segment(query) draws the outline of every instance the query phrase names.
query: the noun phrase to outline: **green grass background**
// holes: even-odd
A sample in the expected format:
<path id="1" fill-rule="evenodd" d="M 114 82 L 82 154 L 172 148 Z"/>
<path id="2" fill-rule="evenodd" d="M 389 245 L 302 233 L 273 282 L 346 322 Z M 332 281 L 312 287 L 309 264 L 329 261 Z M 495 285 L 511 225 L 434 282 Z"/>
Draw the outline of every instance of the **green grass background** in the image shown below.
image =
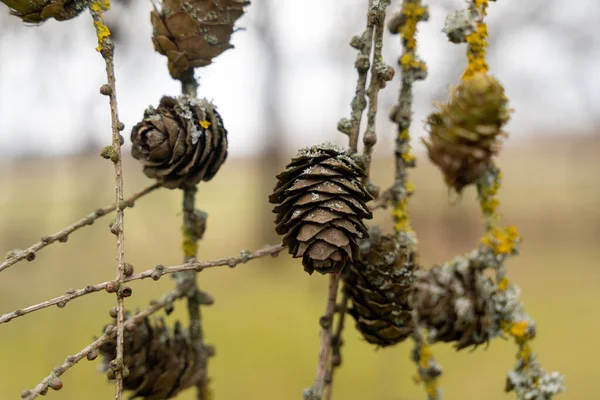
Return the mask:
<path id="1" fill-rule="evenodd" d="M 538 325 L 538 336 L 532 344 L 546 370 L 560 370 L 567 377 L 568 391 L 561 399 L 596 399 L 597 395 L 600 317 L 600 165 L 598 140 L 548 138 L 508 149 L 499 160 L 505 179 L 499 196 L 506 222 L 517 225 L 525 239 L 520 256 L 509 261 L 510 278 L 523 289 L 523 301 Z M 215 399 L 298 399 L 314 377 L 319 342 L 318 319 L 323 312 L 327 277 L 305 275 L 299 262 L 282 254 L 279 258 L 255 261 L 232 270 L 224 266 L 200 273 L 199 284 L 216 298 L 215 305 L 203 309 L 206 339 L 216 346 L 217 356 L 209 363 Z M 112 200 L 112 165 L 95 156 L 60 159 L 14 160 L 0 163 L 0 251 L 24 247 Z M 102 292 L 89 295 L 68 304 L 65 309 L 49 308 L 0 325 L 0 399 L 18 399 L 21 390 L 35 386 L 57 364 L 89 343 L 109 319 L 108 312 L 115 298 Z M 33 263 L 19 263 L 0 274 L 0 314 L 65 293 L 66 288 L 76 288 L 113 278 L 115 261 L 114 238 L 108 230 L 109 216 L 74 234 L 66 244 L 56 244 L 41 251 Z M 260 247 L 264 214 L 259 211 L 271 208 L 265 198 L 274 178 L 263 176 L 255 161 L 230 160 L 212 182 L 200 185 L 198 206 L 210 214 L 207 234 L 201 244 L 199 259 L 213 259 Z M 437 263 L 472 249 L 482 232 L 473 189 L 467 190 L 458 206 L 450 204 L 438 171 L 422 157 L 412 179 L 418 188 L 411 205 L 413 224 L 419 235 L 421 259 L 426 264 Z M 392 400 L 425 399 L 423 389 L 412 382 L 416 370 L 409 360 L 410 342 L 379 351 L 362 340 L 350 320 L 344 335 L 343 365 L 335 377 L 334 400 Z M 126 259 L 139 271 L 160 263 L 166 265 L 180 263 L 180 192 L 164 190 L 143 199 L 126 212 Z M 441 382 L 445 399 L 512 399 L 515 395 L 503 393 L 505 372 L 513 366 L 516 347 L 509 341 L 497 339 L 486 349 L 456 352 L 449 345 L 435 345 L 435 354 L 445 369 Z M 63 376 L 64 389 L 47 394 L 50 399 L 110 399 L 114 389 L 96 369 L 99 362 L 83 361 Z M 135 282 L 133 296 L 125 301 L 128 308 L 142 307 L 174 285 L 169 276 L 157 281 Z M 132 159 L 126 159 L 126 194 L 150 184 Z M 392 159 L 381 157 L 374 162 L 374 177 L 383 186 L 392 179 Z M 378 211 L 376 219 L 386 230 L 391 228 L 387 211 Z M 185 307 L 177 306 L 172 318 L 185 318 Z M 193 391 L 188 391 L 180 399 L 193 399 Z"/>

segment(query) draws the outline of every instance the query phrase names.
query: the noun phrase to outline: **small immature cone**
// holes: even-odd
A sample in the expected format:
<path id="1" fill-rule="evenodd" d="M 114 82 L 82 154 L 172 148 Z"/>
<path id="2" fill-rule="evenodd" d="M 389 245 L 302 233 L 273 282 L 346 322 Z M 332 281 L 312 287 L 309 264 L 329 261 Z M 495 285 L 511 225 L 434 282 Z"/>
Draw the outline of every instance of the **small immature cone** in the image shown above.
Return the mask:
<path id="1" fill-rule="evenodd" d="M 129 370 L 129 374 L 123 378 L 124 389 L 132 391 L 129 398 L 141 397 L 147 400 L 162 400 L 176 397 L 182 390 L 196 385 L 202 377 L 202 367 L 197 361 L 195 349 L 186 332 L 181 329 L 179 322 L 176 322 L 174 331 L 170 332 L 162 320 L 157 323 L 152 323 L 147 319 L 132 332 L 126 331 L 124 339 L 124 366 Z M 110 368 L 109 363 L 116 357 L 116 338 L 100 346 L 100 353 L 103 357 L 101 369 L 106 372 Z"/>
<path id="2" fill-rule="evenodd" d="M 451 90 L 450 101 L 446 104 L 438 104 L 439 111 L 428 115 L 427 122 L 429 129 L 429 140 L 424 140 L 430 158 L 443 172 L 447 185 L 459 192 L 466 186 L 475 182 L 490 165 L 491 157 L 499 151 L 499 137 L 507 135 L 501 129 L 508 122 L 510 111 L 504 89 L 497 79 L 490 75 L 480 73 L 467 80 L 460 83 L 455 89 Z"/>
<path id="3" fill-rule="evenodd" d="M 185 71 L 189 69 L 209 65 L 216 56 L 233 47 L 230 43 L 231 34 L 233 33 L 235 21 L 242 16 L 244 6 L 248 5 L 249 1 L 232 0 L 162 0 L 162 7 L 151 12 L 151 20 L 153 27 L 153 42 L 156 51 L 168 57 L 168 66 L 170 73 L 174 79 L 180 79 Z"/>
<path id="4" fill-rule="evenodd" d="M 276 177 L 279 181 L 269 199 L 271 203 L 278 204 L 273 211 L 277 213 L 276 224 L 276 233 L 284 235 L 283 243 L 294 257 L 302 257 L 304 268 L 310 275 L 315 270 L 323 274 L 341 271 L 345 265 L 358 257 L 359 249 L 358 240 L 367 236 L 367 230 L 361 219 L 372 219 L 372 214 L 365 203 L 373 199 L 359 180 L 365 174 L 347 152 L 329 144 L 325 144 L 301 150 L 284 171 Z"/>
<path id="5" fill-rule="evenodd" d="M 39 23 L 51 18 L 61 21 L 71 19 L 77 16 L 88 7 L 90 1 L 82 0 L 0 0 L 10 8 L 11 14 L 20 18 L 27 23 Z"/>
<path id="6" fill-rule="evenodd" d="M 184 96 L 177 98 L 164 96 L 156 109 L 151 107 L 146 110 L 143 120 L 134 127 L 131 133 L 132 155 L 144 165 L 144 173 L 150 178 L 156 179 L 165 187 L 173 189 L 193 186 L 202 181 L 208 181 L 214 176 L 227 157 L 227 134 L 220 116 L 213 105 L 206 100 L 200 100 Z"/>
<path id="7" fill-rule="evenodd" d="M 416 254 L 410 247 L 402 243 L 396 235 L 382 235 L 378 229 L 373 228 L 370 232 L 370 237 L 361 242 L 360 251 L 360 259 L 349 265 L 343 273 L 344 290 L 353 304 L 348 313 L 356 320 L 356 327 L 368 342 L 382 347 L 397 344 L 410 336 L 413 331 L 411 308 L 409 304 L 409 299 L 417 268 L 415 260 Z"/>
<path id="8" fill-rule="evenodd" d="M 420 324 L 429 330 L 431 341 L 455 342 L 457 350 L 472 346 L 477 346 L 487 342 L 492 338 L 501 333 L 500 324 L 500 317 L 496 310 L 499 306 L 496 302 L 498 289 L 489 278 L 483 275 L 475 261 L 462 258 L 457 258 L 450 263 L 446 263 L 442 266 L 436 266 L 429 270 L 418 271 L 417 280 L 413 287 L 411 298 L 411 304 L 417 311 Z"/>

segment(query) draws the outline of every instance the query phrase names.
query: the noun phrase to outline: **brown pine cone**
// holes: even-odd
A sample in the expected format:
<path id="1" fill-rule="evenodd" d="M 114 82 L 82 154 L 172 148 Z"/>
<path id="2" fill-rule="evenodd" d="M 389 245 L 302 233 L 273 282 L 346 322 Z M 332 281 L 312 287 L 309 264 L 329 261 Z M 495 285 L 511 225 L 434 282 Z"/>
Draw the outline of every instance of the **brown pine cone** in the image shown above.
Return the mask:
<path id="1" fill-rule="evenodd" d="M 360 258 L 346 268 L 343 275 L 344 289 L 352 303 L 349 313 L 355 319 L 357 328 L 368 342 L 383 347 L 396 344 L 404 340 L 412 333 L 413 329 L 409 299 L 417 268 L 415 251 L 407 240 L 402 240 L 395 235 L 382 235 L 378 228 L 374 226 L 369 233 L 370 238 L 360 242 Z"/>
<path id="2" fill-rule="evenodd" d="M 150 178 L 156 179 L 165 187 L 173 189 L 196 185 L 201 181 L 208 181 L 214 176 L 227 157 L 227 134 L 220 116 L 211 102 L 185 97 L 174 98 L 163 96 L 157 109 L 151 107 L 146 110 L 143 120 L 134 127 L 131 133 L 132 155 L 144 165 L 144 173 Z"/>
<path id="3" fill-rule="evenodd" d="M 442 266 L 436 266 L 429 270 L 422 270 L 417 273 L 417 281 L 414 286 L 411 296 L 411 305 L 418 311 L 419 322 L 430 331 L 430 341 L 456 342 L 457 350 L 471 346 L 477 346 L 487 342 L 499 333 L 499 324 L 495 301 L 498 297 L 497 288 L 491 280 L 482 274 L 480 266 L 476 261 L 462 258 L 457 258 L 450 263 L 446 263 Z"/>
<path id="4" fill-rule="evenodd" d="M 71 19 L 77 16 L 88 7 L 89 2 L 84 0 L 0 0 L 10 8 L 11 14 L 20 18 L 27 23 L 39 23 L 51 18 L 61 21 Z"/>
<path id="5" fill-rule="evenodd" d="M 490 165 L 492 156 L 497 153 L 500 146 L 500 138 L 507 135 L 501 129 L 509 120 L 508 100 L 503 87 L 497 79 L 490 75 L 480 73 L 461 83 L 452 91 L 448 104 L 438 104 L 439 111 L 429 115 L 427 121 L 429 128 L 429 140 L 424 142 L 427 148 L 429 157 L 442 171 L 447 185 L 459 192 L 466 186 L 475 182 Z"/>
<path id="6" fill-rule="evenodd" d="M 365 203 L 373 198 L 363 186 L 359 179 L 365 175 L 349 154 L 330 144 L 325 144 L 301 150 L 283 172 L 276 177 L 279 181 L 269 199 L 271 203 L 278 204 L 273 211 L 277 213 L 276 224 L 276 232 L 284 236 L 283 243 L 294 257 L 302 257 L 305 271 L 311 274 L 315 270 L 321 273 L 340 272 L 346 263 L 358 257 L 359 249 L 358 240 L 367 236 L 367 230 L 362 221 L 365 218 L 369 219 L 373 216 Z"/>
<path id="7" fill-rule="evenodd" d="M 186 332 L 181 329 L 179 322 L 176 323 L 172 334 L 162 321 L 151 324 L 147 318 L 140 324 L 134 332 L 125 331 L 124 342 L 124 356 L 123 363 L 129 372 L 123 379 L 123 385 L 125 390 L 133 391 L 129 398 L 139 397 L 149 400 L 162 400 L 174 397 L 185 389 L 196 385 L 203 376 L 201 366 L 197 361 L 196 352 Z M 116 338 L 114 337 L 98 349 L 103 358 L 101 369 L 105 372 L 110 369 L 109 363 L 116 357 Z"/>
<path id="8" fill-rule="evenodd" d="M 249 1 L 237 0 L 162 0 L 162 8 L 151 11 L 151 21 L 154 29 L 153 34 L 153 42 L 156 51 L 168 57 L 168 69 L 174 79 L 180 79 L 185 71 L 189 69 L 209 65 L 214 57 L 233 47 L 230 43 L 230 37 L 234 30 L 234 23 L 244 12 L 243 7 L 249 4 Z"/>

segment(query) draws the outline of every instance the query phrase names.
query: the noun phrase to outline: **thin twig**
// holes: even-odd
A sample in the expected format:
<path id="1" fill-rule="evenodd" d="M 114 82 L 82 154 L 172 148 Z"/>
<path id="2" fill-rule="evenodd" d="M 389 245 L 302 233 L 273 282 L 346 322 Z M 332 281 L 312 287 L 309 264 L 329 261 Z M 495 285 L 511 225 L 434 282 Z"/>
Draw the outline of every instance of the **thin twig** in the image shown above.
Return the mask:
<path id="1" fill-rule="evenodd" d="M 50 235 L 43 236 L 39 242 L 33 244 L 24 250 L 16 249 L 9 252 L 6 260 L 0 263 L 0 272 L 21 261 L 26 259 L 32 261 L 35 257 L 35 253 L 55 242 L 66 242 L 70 234 L 85 226 L 92 225 L 98 219 L 117 209 L 116 204 L 100 208 L 75 222 Z M 133 207 L 136 200 L 148 194 L 161 187 L 160 183 L 155 183 L 134 194 L 125 200 L 119 206 L 123 208 Z"/>
<path id="2" fill-rule="evenodd" d="M 337 307 L 338 318 L 336 328 L 332 337 L 332 351 L 331 370 L 329 371 L 329 375 L 326 396 L 326 400 L 332 400 L 332 395 L 333 379 L 335 371 L 342 363 L 341 346 L 343 345 L 342 332 L 344 328 L 344 324 L 349 300 L 348 295 L 345 291 L 343 291 L 341 300 Z"/>
<path id="3" fill-rule="evenodd" d="M 237 256 L 209 261 L 201 261 L 191 260 L 184 264 L 165 267 L 166 266 L 159 265 L 154 268 L 132 275 L 123 279 L 123 283 L 149 278 L 157 280 L 163 275 L 171 274 L 184 271 L 202 271 L 203 269 L 221 266 L 227 266 L 232 268 L 240 264 L 267 256 L 276 256 L 285 248 L 280 244 L 278 245 L 269 245 L 255 251 L 251 252 L 244 250 Z M 70 301 L 76 298 L 92 293 L 104 290 L 114 291 L 117 286 L 115 281 L 107 281 L 94 285 L 89 285 L 84 288 L 75 290 L 71 289 L 67 291 L 67 294 L 21 309 L 0 316 L 0 323 L 5 323 L 33 312 L 56 305 L 62 308 Z"/>
<path id="4" fill-rule="evenodd" d="M 46 377 L 33 389 L 23 391 L 21 397 L 25 400 L 31 400 L 35 398 L 39 395 L 44 395 L 50 387 L 59 390 L 63 383 L 59 381 L 59 377 L 84 358 L 87 357 L 91 360 L 95 358 L 100 347 L 105 343 L 112 339 L 116 333 L 116 328 L 110 324 L 103 335 L 74 355 L 67 356 L 63 364 L 54 368 L 50 374 Z M 147 317 L 163 308 L 166 304 L 170 304 L 174 300 L 183 296 L 185 290 L 178 289 L 166 294 L 158 301 L 153 302 L 150 306 L 143 311 L 136 314 L 127 320 L 128 323 L 139 324 Z"/>
<path id="5" fill-rule="evenodd" d="M 366 174 L 365 183 L 369 182 L 369 173 L 373 148 L 377 142 L 376 125 L 376 118 L 378 110 L 378 95 L 380 90 L 385 86 L 385 82 L 392 79 L 394 70 L 383 61 L 382 51 L 383 47 L 383 34 L 386 15 L 386 8 L 390 5 L 390 0 L 374 0 L 368 12 L 368 22 L 374 27 L 373 42 L 374 49 L 371 64 L 371 76 L 367 94 L 368 96 L 367 126 L 363 138 L 364 147 L 363 150 L 363 166 Z"/>
<path id="6" fill-rule="evenodd" d="M 91 13 L 97 33 L 99 44 L 98 49 L 105 62 L 106 69 L 107 83 L 102 93 L 109 97 L 112 134 L 112 149 L 109 157 L 114 164 L 115 176 L 115 205 L 122 204 L 124 200 L 123 177 L 121 150 L 121 136 L 119 132 L 123 127 L 118 117 L 116 90 L 116 82 L 114 70 L 114 45 L 110 37 L 110 32 L 104 23 L 102 13 L 110 7 L 108 0 L 104 2 L 93 2 L 90 7 Z M 126 296 L 122 284 L 124 276 L 124 208 L 117 207 L 115 220 L 110 231 L 117 236 L 116 247 L 116 279 L 118 283 L 117 296 L 117 323 L 116 360 L 117 365 L 122 367 L 116 369 L 116 387 L 115 400 L 122 400 L 123 378 L 122 370 L 124 346 L 124 298 L 132 293 L 128 290 Z"/>
<path id="7" fill-rule="evenodd" d="M 315 380 L 311 388 L 305 389 L 304 396 L 305 400 L 321 400 L 327 381 L 328 374 L 332 349 L 332 330 L 333 320 L 340 277 L 339 273 L 330 274 L 329 288 L 326 305 L 325 314 L 320 318 L 321 332 L 321 338 L 319 354 Z"/>
<path id="8" fill-rule="evenodd" d="M 361 120 L 363 112 L 367 105 L 365 97 L 366 87 L 368 72 L 371 66 L 369 59 L 371 51 L 373 38 L 373 23 L 369 18 L 366 29 L 360 36 L 355 36 L 352 40 L 351 45 L 360 51 L 355 61 L 355 66 L 358 72 L 358 76 L 355 95 L 351 103 L 351 117 L 350 121 L 344 120 L 340 121 L 339 128 L 341 131 L 349 135 L 349 146 L 352 153 L 356 153 L 357 151 Z M 373 0 L 369 0 L 369 10 L 372 8 Z"/>

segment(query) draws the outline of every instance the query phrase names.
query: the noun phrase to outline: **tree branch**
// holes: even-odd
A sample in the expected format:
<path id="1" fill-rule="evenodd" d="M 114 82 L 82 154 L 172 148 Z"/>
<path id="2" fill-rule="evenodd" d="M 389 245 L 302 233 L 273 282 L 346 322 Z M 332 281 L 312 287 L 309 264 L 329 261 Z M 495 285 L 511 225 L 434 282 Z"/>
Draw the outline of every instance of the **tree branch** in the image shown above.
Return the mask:
<path id="1" fill-rule="evenodd" d="M 91 225 L 98 219 L 117 209 L 117 205 L 113 204 L 112 205 L 100 208 L 75 222 L 50 235 L 43 236 L 39 242 L 35 243 L 23 250 L 19 249 L 15 249 L 8 252 L 6 260 L 0 263 L 0 272 L 23 260 L 33 261 L 36 255 L 35 253 L 55 242 L 66 242 L 70 234 L 86 226 Z M 161 187 L 160 183 L 155 183 L 134 194 L 118 205 L 121 208 L 133 207 L 136 200 L 148 194 Z"/>
<path id="2" fill-rule="evenodd" d="M 187 304 L 189 319 L 189 331 L 192 344 L 195 350 L 198 362 L 201 366 L 202 372 L 197 387 L 197 400 L 207 400 L 209 395 L 207 369 L 209 354 L 215 353 L 204 345 L 200 305 L 198 298 L 197 272 L 193 270 L 175 273 L 174 277 L 179 285 L 189 285 L 191 289 L 187 290 Z M 197 252 L 197 243 L 202 237 L 206 228 L 207 214 L 195 209 L 195 195 L 197 191 L 197 186 L 184 188 L 182 209 L 183 213 L 183 237 L 184 263 L 196 258 Z M 181 77 L 182 93 L 187 96 L 196 98 L 197 94 L 198 83 L 194 76 L 194 69 L 190 68 Z"/>
<path id="3" fill-rule="evenodd" d="M 315 380 L 311 388 L 304 389 L 304 400 L 321 400 L 325 388 L 330 367 L 330 362 L 332 346 L 332 330 L 333 320 L 340 277 L 339 273 L 330 274 L 329 289 L 327 298 L 325 314 L 321 317 L 319 322 L 321 326 L 321 342 Z"/>
<path id="4" fill-rule="evenodd" d="M 93 2 L 90 6 L 90 10 L 96 30 L 99 44 L 97 49 L 105 60 L 107 82 L 101 89 L 101 93 L 109 97 L 112 134 L 112 145 L 104 155 L 113 162 L 115 174 L 115 204 L 117 208 L 115 221 L 111 227 L 111 232 L 116 235 L 116 278 L 118 285 L 117 292 L 117 320 L 116 363 L 120 368 L 116 368 L 116 387 L 115 400 L 121 400 L 123 389 L 123 376 L 122 372 L 124 345 L 123 341 L 124 335 L 124 297 L 128 297 L 131 293 L 130 289 L 122 286 L 122 281 L 125 276 L 124 271 L 124 208 L 117 207 L 124 202 L 123 173 L 121 151 L 122 138 L 119 132 L 125 127 L 118 119 L 116 88 L 116 82 L 114 70 L 114 45 L 110 37 L 110 32 L 104 23 L 102 13 L 110 8 L 109 0 L 102 1 L 98 0 Z"/>
<path id="5" fill-rule="evenodd" d="M 285 248 L 280 244 L 278 245 L 268 245 L 253 252 L 244 250 L 237 256 L 209 261 L 197 261 L 193 259 L 184 264 L 165 267 L 166 266 L 158 265 L 156 267 L 124 278 L 123 283 L 149 278 L 157 281 L 163 275 L 186 271 L 201 271 L 206 268 L 210 268 L 220 266 L 227 266 L 232 268 L 240 264 L 267 256 L 276 256 Z M 56 305 L 61 308 L 65 306 L 68 302 L 76 298 L 92 293 L 104 290 L 110 292 L 114 292 L 117 288 L 117 281 L 107 281 L 94 285 L 89 285 L 84 288 L 75 290 L 70 288 L 65 295 L 59 296 L 34 305 L 5 314 L 0 317 L 0 323 L 5 323 L 30 313 L 36 311 Z"/>
<path id="6" fill-rule="evenodd" d="M 368 12 L 368 23 L 374 28 L 373 41 L 374 49 L 371 64 L 371 76 L 367 95 L 368 97 L 367 126 L 363 138 L 364 147 L 363 150 L 363 166 L 366 174 L 365 185 L 370 181 L 369 173 L 373 148 L 377 142 L 376 125 L 376 118 L 378 110 L 378 95 L 380 90 L 385 86 L 385 82 L 393 79 L 394 70 L 383 61 L 382 51 L 383 47 L 383 34 L 386 15 L 386 9 L 391 0 L 374 0 Z"/>
<path id="7" fill-rule="evenodd" d="M 332 346 L 332 352 L 331 369 L 329 373 L 326 397 L 327 400 L 331 400 L 334 372 L 342 363 L 341 346 L 343 345 L 342 332 L 344 328 L 344 324 L 349 300 L 348 295 L 345 291 L 342 291 L 342 298 L 340 302 L 337 306 L 338 319 L 335 331 L 331 340 Z"/>
<path id="8" fill-rule="evenodd" d="M 117 331 L 115 326 L 109 325 L 103 335 L 74 355 L 67 356 L 63 364 L 54 368 L 50 374 L 46 377 L 33 389 L 23 391 L 21 395 L 22 399 L 27 400 L 31 400 L 35 398 L 39 395 L 44 395 L 51 388 L 57 390 L 63 387 L 59 377 L 85 357 L 91 360 L 95 359 L 98 353 L 98 349 L 105 343 L 114 337 Z M 152 302 L 146 310 L 138 313 L 127 320 L 127 323 L 139 324 L 147 317 L 163 308 L 166 304 L 170 304 L 174 300 L 183 296 L 186 288 L 182 288 L 165 294 L 159 301 Z"/>
<path id="9" fill-rule="evenodd" d="M 370 62 L 369 60 L 372 46 L 373 36 L 373 23 L 369 18 L 365 31 L 359 36 L 353 37 L 350 45 L 360 51 L 355 61 L 355 67 L 358 72 L 358 76 L 355 95 L 351 103 L 351 120 L 343 119 L 338 123 L 338 129 L 349 136 L 349 146 L 352 153 L 356 153 L 357 151 L 360 128 L 360 124 L 363 112 L 367 105 L 365 98 L 366 87 L 368 72 L 370 68 Z M 374 0 L 369 0 L 369 10 L 372 6 Z"/>

